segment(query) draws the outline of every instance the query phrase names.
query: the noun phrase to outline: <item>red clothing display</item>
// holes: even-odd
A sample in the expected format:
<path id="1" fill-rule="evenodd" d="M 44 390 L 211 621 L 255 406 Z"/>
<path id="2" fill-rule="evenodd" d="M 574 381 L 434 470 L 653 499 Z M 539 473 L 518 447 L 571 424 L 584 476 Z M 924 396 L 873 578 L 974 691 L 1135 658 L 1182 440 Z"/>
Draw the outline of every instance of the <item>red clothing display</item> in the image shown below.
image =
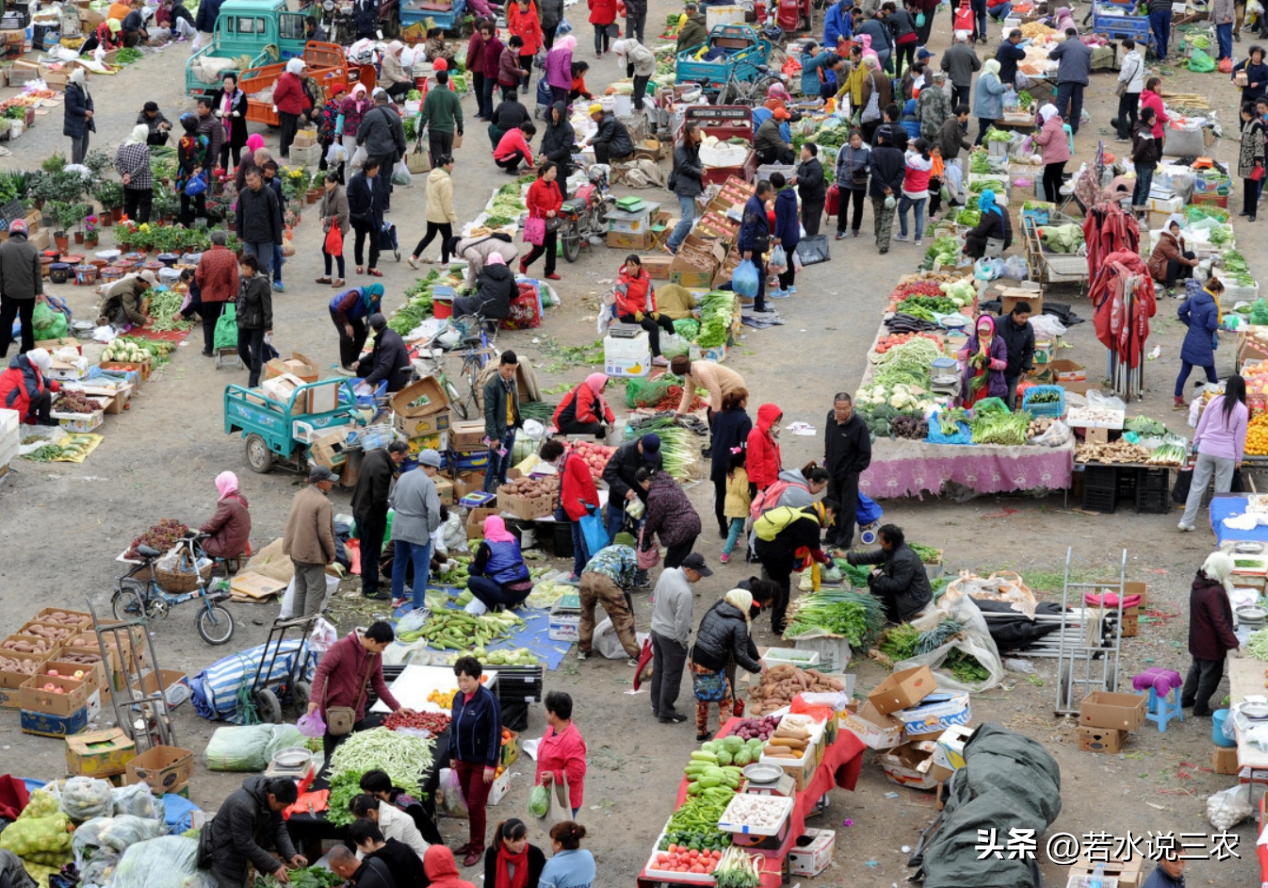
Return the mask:
<path id="1" fill-rule="evenodd" d="M 1106 255 L 1093 278 L 1089 290 L 1089 297 L 1094 307 L 1094 321 L 1097 337 L 1107 348 L 1118 352 L 1131 369 L 1139 366 L 1149 332 L 1149 320 L 1156 312 L 1156 299 L 1153 280 L 1139 254 L 1125 250 Z M 1128 276 L 1137 276 L 1136 304 L 1130 314 L 1124 299 L 1124 289 Z"/>

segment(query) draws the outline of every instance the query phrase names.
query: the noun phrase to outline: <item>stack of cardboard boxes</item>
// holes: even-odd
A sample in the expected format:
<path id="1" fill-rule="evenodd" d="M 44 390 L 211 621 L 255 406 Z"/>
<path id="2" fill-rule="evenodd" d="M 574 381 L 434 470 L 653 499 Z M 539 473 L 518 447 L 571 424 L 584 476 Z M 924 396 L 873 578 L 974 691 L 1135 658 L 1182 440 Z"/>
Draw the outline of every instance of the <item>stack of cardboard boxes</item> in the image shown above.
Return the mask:
<path id="1" fill-rule="evenodd" d="M 1129 732 L 1144 725 L 1148 698 L 1144 695 L 1113 693 L 1102 691 L 1093 691 L 1081 703 L 1079 717 L 1079 747 L 1081 751 L 1115 753 L 1121 750 Z"/>

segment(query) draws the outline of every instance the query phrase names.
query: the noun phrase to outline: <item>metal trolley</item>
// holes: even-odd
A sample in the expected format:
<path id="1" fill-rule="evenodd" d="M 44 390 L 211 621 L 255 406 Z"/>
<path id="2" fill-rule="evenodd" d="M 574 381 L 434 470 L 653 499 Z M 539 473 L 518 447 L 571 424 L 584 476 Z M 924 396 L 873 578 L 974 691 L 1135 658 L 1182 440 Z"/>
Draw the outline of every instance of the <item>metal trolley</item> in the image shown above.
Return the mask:
<path id="1" fill-rule="evenodd" d="M 92 616 L 103 664 L 111 663 L 110 650 L 116 651 L 122 678 L 120 686 L 110 688 L 117 726 L 130 736 L 139 752 L 158 746 L 178 746 L 161 673 L 144 614 L 111 622 L 102 622 L 89 598 L 87 607 Z"/>
<path id="2" fill-rule="evenodd" d="M 297 711 L 301 714 L 305 713 L 310 698 L 311 686 L 306 677 L 306 666 L 309 655 L 303 653 L 303 641 L 309 637 L 320 614 L 313 614 L 308 616 L 286 620 L 274 620 L 250 689 L 250 699 L 261 723 L 282 724 L 282 696 L 288 694 Z M 275 674 L 274 669 L 279 659 L 289 655 L 289 651 L 283 651 L 282 647 L 287 635 L 296 629 L 301 643 L 295 652 L 288 672 L 280 677 Z"/>
<path id="3" fill-rule="evenodd" d="M 1073 582 L 1071 578 L 1072 548 L 1068 548 L 1064 574 L 1061 627 L 1057 655 L 1057 690 L 1054 713 L 1058 715 L 1077 715 L 1082 701 L 1087 694 L 1100 690 L 1116 692 L 1118 682 L 1127 562 L 1127 549 L 1122 552 L 1118 581 Z M 1084 606 L 1084 594 L 1090 591 L 1110 592 L 1116 596 L 1116 607 L 1097 611 Z M 1078 597 L 1072 610 L 1071 594 Z M 1066 631 L 1081 626 L 1083 631 Z"/>

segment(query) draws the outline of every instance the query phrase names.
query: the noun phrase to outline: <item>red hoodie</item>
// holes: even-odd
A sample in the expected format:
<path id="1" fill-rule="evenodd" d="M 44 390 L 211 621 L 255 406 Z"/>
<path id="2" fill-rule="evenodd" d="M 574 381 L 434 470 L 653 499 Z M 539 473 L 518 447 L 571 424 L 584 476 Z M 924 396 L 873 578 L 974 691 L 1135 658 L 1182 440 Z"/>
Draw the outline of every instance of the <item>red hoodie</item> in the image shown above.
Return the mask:
<path id="1" fill-rule="evenodd" d="M 775 482 L 781 469 L 781 458 L 779 446 L 771 432 L 771 428 L 782 415 L 782 410 L 774 404 L 764 404 L 759 407 L 757 422 L 750 432 L 747 441 L 746 467 L 750 483 L 754 484 L 759 491 L 764 490 Z"/>
<path id="2" fill-rule="evenodd" d="M 598 508 L 599 499 L 593 478 L 584 460 L 571 454 L 565 456 L 561 484 L 561 504 L 570 519 L 574 521 L 579 520 L 587 514 L 587 504 Z"/>
<path id="3" fill-rule="evenodd" d="M 541 784 L 543 773 L 548 771 L 552 774 L 555 785 L 560 785 L 565 776 L 568 782 L 571 808 L 581 808 L 583 800 L 586 769 L 587 746 L 575 724 L 571 723 L 562 733 L 556 734 L 553 727 L 549 727 L 538 748 L 535 784 Z"/>
<path id="4" fill-rule="evenodd" d="M 503 160 L 509 157 L 517 150 L 522 151 L 525 164 L 531 167 L 533 163 L 533 155 L 530 147 L 524 138 L 523 131 L 518 127 L 514 127 L 503 134 L 493 155 L 495 160 Z"/>
<path id="5" fill-rule="evenodd" d="M 476 888 L 471 883 L 460 878 L 459 870 L 452 851 L 443 845 L 431 845 L 425 853 L 423 860 L 424 872 L 433 888 Z"/>

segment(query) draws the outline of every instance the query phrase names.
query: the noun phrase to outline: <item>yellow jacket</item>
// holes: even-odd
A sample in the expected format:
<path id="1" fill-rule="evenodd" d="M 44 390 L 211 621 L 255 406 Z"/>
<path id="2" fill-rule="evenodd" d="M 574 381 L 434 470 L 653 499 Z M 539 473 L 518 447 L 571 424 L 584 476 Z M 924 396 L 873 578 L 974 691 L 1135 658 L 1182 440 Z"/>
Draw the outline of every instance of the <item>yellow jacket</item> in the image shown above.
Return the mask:
<path id="1" fill-rule="evenodd" d="M 746 519 L 749 514 L 751 500 L 747 473 L 744 468 L 740 467 L 731 472 L 728 476 L 725 488 L 724 515 L 727 519 L 736 518 Z"/>
<path id="2" fill-rule="evenodd" d="M 845 78 L 837 96 L 843 96 L 848 92 L 854 109 L 860 109 L 863 103 L 862 90 L 866 77 L 867 67 L 860 63 L 852 69 L 849 75 Z"/>
<path id="3" fill-rule="evenodd" d="M 427 209 L 425 217 L 426 221 L 441 224 L 457 224 L 457 218 L 453 202 L 453 185 L 451 175 L 442 167 L 438 167 L 430 172 L 426 184 Z"/>

